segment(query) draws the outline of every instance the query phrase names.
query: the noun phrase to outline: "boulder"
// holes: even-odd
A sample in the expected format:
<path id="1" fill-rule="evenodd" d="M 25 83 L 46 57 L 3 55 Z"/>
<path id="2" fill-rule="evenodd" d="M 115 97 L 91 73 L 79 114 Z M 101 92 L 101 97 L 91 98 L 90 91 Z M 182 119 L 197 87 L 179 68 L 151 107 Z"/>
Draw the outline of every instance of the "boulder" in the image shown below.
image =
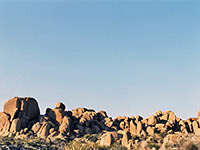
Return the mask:
<path id="1" fill-rule="evenodd" d="M 110 118 L 105 118 L 104 121 L 105 121 L 104 123 L 109 129 L 113 124 L 112 118 L 108 117 Z"/>
<path id="2" fill-rule="evenodd" d="M 103 119 L 108 117 L 106 112 L 104 111 L 99 111 L 98 113 L 97 111 L 97 116 L 99 120 L 103 120 Z"/>
<path id="3" fill-rule="evenodd" d="M 58 102 L 56 105 L 57 110 L 58 109 L 62 109 L 64 111 L 65 110 L 65 106 L 62 102 Z"/>
<path id="4" fill-rule="evenodd" d="M 196 134 L 198 130 L 199 126 L 197 121 L 193 121 L 192 124 L 193 128 L 193 132 Z"/>
<path id="5" fill-rule="evenodd" d="M 154 135 L 154 128 L 149 126 L 150 127 L 147 127 L 146 131 L 148 134 L 149 135 Z"/>
<path id="6" fill-rule="evenodd" d="M 164 138 L 163 146 L 164 145 L 180 145 L 181 144 L 182 136 L 181 135 L 169 134 Z"/>
<path id="7" fill-rule="evenodd" d="M 122 146 L 128 147 L 130 136 L 131 138 L 130 132 L 126 131 L 123 133 L 122 144 Z"/>
<path id="8" fill-rule="evenodd" d="M 59 133 L 58 131 L 55 131 L 51 133 L 50 134 L 48 137 L 51 141 L 55 141 L 56 137 L 60 134 Z"/>
<path id="9" fill-rule="evenodd" d="M 49 117 L 50 119 L 51 117 L 51 119 L 56 125 L 60 125 L 62 122 L 63 118 L 65 114 L 65 112 L 61 109 L 56 108 L 52 110 L 53 109 L 47 108 L 46 110 L 46 114 L 45 115 Z"/>
<path id="10" fill-rule="evenodd" d="M 186 125 L 184 121 L 182 119 L 179 123 L 180 129 L 182 131 L 186 129 Z"/>
<path id="11" fill-rule="evenodd" d="M 32 120 L 36 118 L 40 115 L 40 112 L 39 107 L 37 102 L 34 98 L 26 97 L 21 98 L 17 97 L 15 97 L 13 98 L 8 100 L 4 105 L 4 112 L 10 115 L 10 121 L 11 121 L 16 118 L 25 118 L 29 120 Z"/>
<path id="12" fill-rule="evenodd" d="M 143 118 L 141 116 L 137 115 L 135 118 L 135 122 L 137 123 L 141 121 Z"/>
<path id="13" fill-rule="evenodd" d="M 71 126 L 72 121 L 71 120 L 70 118 L 65 116 L 63 119 L 62 123 L 59 128 L 60 133 L 66 133 L 70 132 Z"/>
<path id="14" fill-rule="evenodd" d="M 155 126 L 157 122 L 157 120 L 155 116 L 153 115 L 151 115 L 148 119 L 148 125 L 150 125 Z"/>
<path id="15" fill-rule="evenodd" d="M 37 133 L 39 130 L 41 126 L 42 125 L 38 122 L 34 124 L 31 129 L 34 133 Z"/>
<path id="16" fill-rule="evenodd" d="M 21 111 L 23 111 L 23 118 L 29 118 L 27 119 L 32 120 L 36 118 L 40 115 L 40 111 L 37 101 L 33 98 L 28 97 L 27 99 L 26 97 L 26 101 L 24 100 L 25 109 Z"/>
<path id="17" fill-rule="evenodd" d="M 79 122 L 81 125 L 85 125 L 85 126 L 89 127 L 90 124 L 93 120 L 93 116 L 86 112 L 85 113 L 84 112 L 82 116 L 79 121 Z"/>
<path id="18" fill-rule="evenodd" d="M 49 135 L 49 129 L 51 128 L 51 124 L 50 123 L 46 123 L 42 125 L 40 129 L 37 133 L 37 136 L 43 138 L 47 138 Z"/>
<path id="19" fill-rule="evenodd" d="M 9 100 L 5 102 L 4 106 L 3 110 L 4 108 L 4 112 L 10 115 L 10 120 L 12 121 L 15 116 L 17 113 L 17 112 L 19 109 L 21 105 L 21 101 L 20 98 L 16 97 L 15 97 L 11 99 L 9 99 Z"/>
<path id="20" fill-rule="evenodd" d="M 167 121 L 169 117 L 169 113 L 172 111 L 167 110 L 169 111 L 163 112 L 163 114 L 160 118 L 160 120 L 162 120 Z"/>
<path id="21" fill-rule="evenodd" d="M 147 134 L 143 129 L 140 134 L 140 136 L 146 137 L 147 135 Z"/>
<path id="22" fill-rule="evenodd" d="M 2 131 L 5 125 L 5 124 L 9 123 L 10 116 L 8 115 L 4 112 L 0 112 L 0 133 Z"/>
<path id="23" fill-rule="evenodd" d="M 126 129 L 125 128 L 125 122 L 123 121 L 119 123 L 121 124 L 119 125 L 122 130 Z"/>
<path id="24" fill-rule="evenodd" d="M 137 132 L 137 126 L 136 125 L 133 121 L 132 119 L 130 122 L 130 132 L 133 134 Z"/>
<path id="25" fill-rule="evenodd" d="M 142 149 L 146 150 L 148 146 L 148 142 L 146 141 L 142 141 L 141 144 Z"/>
<path id="26" fill-rule="evenodd" d="M 6 137 L 6 135 L 8 132 L 10 128 L 11 123 L 10 122 L 6 122 L 3 127 L 2 132 Z"/>
<path id="27" fill-rule="evenodd" d="M 169 118 L 168 119 L 174 122 L 176 121 L 176 114 L 175 116 L 174 112 L 170 112 L 169 114 Z"/>
<path id="28" fill-rule="evenodd" d="M 16 132 L 21 130 L 21 120 L 18 118 L 13 120 L 10 128 L 10 132 L 15 133 L 16 133 Z"/>
<path id="29" fill-rule="evenodd" d="M 160 110 L 156 112 L 155 115 L 155 116 L 159 117 L 162 116 L 162 111 Z"/>
<path id="30" fill-rule="evenodd" d="M 142 124 L 143 123 L 139 122 L 137 124 L 137 134 L 141 134 L 140 133 L 142 130 Z"/>
<path id="31" fill-rule="evenodd" d="M 114 142 L 118 140 L 118 133 L 116 132 L 108 132 L 104 133 L 101 137 L 100 144 L 102 146 L 106 146 L 110 147 Z"/>

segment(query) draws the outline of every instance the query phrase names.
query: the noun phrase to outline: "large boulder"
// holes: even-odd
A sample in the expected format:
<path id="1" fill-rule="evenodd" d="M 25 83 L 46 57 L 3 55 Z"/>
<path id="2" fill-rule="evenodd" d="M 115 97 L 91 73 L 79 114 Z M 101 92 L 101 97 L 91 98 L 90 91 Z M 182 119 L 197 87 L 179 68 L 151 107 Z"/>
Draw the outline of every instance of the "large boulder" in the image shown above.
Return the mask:
<path id="1" fill-rule="evenodd" d="M 34 98 L 26 97 L 21 98 L 19 97 L 15 97 L 13 98 L 8 100 L 4 105 L 4 112 L 8 114 L 10 117 L 10 121 L 17 118 L 25 118 L 29 120 L 32 120 L 36 118 L 40 115 L 40 112 L 39 107 L 37 102 Z"/>
<path id="2" fill-rule="evenodd" d="M 1 112 L 0 113 L 0 133 L 2 131 L 5 125 L 9 123 L 9 119 L 10 119 L 9 115 L 5 114 L 7 113 Z"/>
<path id="3" fill-rule="evenodd" d="M 39 109 L 37 101 L 33 98 L 26 98 L 26 101 L 24 98 L 22 102 L 24 103 L 22 103 L 24 106 L 24 110 L 21 106 L 22 111 L 21 109 L 23 116 L 23 118 L 29 118 L 27 119 L 32 120 L 36 118 L 40 115 L 40 109 Z"/>
<path id="4" fill-rule="evenodd" d="M 103 146 L 108 146 L 109 147 L 115 142 L 119 139 L 119 136 L 117 132 L 107 132 L 101 136 L 100 145 Z"/>
<path id="5" fill-rule="evenodd" d="M 169 114 L 169 118 L 167 119 L 174 121 L 172 122 L 176 122 L 176 114 L 175 116 L 174 112 L 170 112 Z"/>
<path id="6" fill-rule="evenodd" d="M 138 122 L 137 125 L 137 134 L 141 134 L 139 133 L 141 132 L 143 127 L 141 122 Z"/>
<path id="7" fill-rule="evenodd" d="M 193 128 L 193 132 L 196 134 L 199 128 L 199 125 L 197 121 L 193 121 L 192 124 Z"/>
<path id="8" fill-rule="evenodd" d="M 172 134 L 168 134 L 164 139 L 163 144 L 164 146 L 169 145 L 180 145 L 181 143 L 181 141 L 183 137 L 180 135 Z"/>
<path id="9" fill-rule="evenodd" d="M 128 147 L 129 141 L 129 140 L 131 137 L 131 136 L 130 132 L 126 131 L 124 131 L 122 141 L 122 145 L 126 147 Z"/>
<path id="10" fill-rule="evenodd" d="M 137 132 L 137 126 L 133 121 L 132 119 L 130 122 L 130 132 L 133 134 Z"/>
<path id="11" fill-rule="evenodd" d="M 10 117 L 11 122 L 15 116 L 17 113 L 17 112 L 19 109 L 21 105 L 21 101 L 20 98 L 16 97 L 15 97 L 11 99 L 9 99 L 9 100 L 5 102 L 4 107 L 4 112 L 10 115 L 11 119 Z"/>

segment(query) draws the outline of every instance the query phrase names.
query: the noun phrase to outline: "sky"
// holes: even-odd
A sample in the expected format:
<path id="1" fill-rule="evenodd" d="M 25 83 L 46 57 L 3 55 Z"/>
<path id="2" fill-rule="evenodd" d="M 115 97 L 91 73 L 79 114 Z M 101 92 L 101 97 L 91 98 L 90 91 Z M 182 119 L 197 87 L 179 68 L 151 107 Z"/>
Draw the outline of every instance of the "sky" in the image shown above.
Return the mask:
<path id="1" fill-rule="evenodd" d="M 191 117 L 196 117 L 200 107 L 200 1 L 190 0 L 164 0 L 120 1 L 104 0 L 89 1 L 55 0 L 47 1 L 43 0 L 39 1 L 35 0 L 0 0 L 0 111 L 3 111 L 3 104 L 9 99 L 16 96 L 28 96 L 36 98 L 43 115 L 47 107 L 54 108 L 57 102 L 62 101 L 66 106 L 68 111 L 81 107 L 91 108 L 96 111 L 105 110 L 110 117 L 123 116 L 133 116 L 140 115 L 143 117 L 147 117 L 159 110 L 165 111 L 170 110 L 174 112 L 177 116 L 185 119 Z"/>

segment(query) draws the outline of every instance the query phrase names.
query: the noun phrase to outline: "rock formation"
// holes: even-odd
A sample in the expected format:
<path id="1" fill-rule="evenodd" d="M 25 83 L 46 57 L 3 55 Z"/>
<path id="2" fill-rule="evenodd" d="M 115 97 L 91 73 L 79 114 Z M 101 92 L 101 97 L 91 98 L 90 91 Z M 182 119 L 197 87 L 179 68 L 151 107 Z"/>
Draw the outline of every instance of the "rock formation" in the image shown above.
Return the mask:
<path id="1" fill-rule="evenodd" d="M 198 118 L 190 118 L 186 120 L 179 119 L 172 111 L 167 111 L 165 112 L 159 111 L 147 118 L 143 118 L 140 116 L 133 117 L 118 116 L 117 118 L 113 119 L 107 115 L 108 114 L 104 111 L 95 112 L 94 110 L 85 108 L 78 108 L 71 111 L 69 110 L 65 110 L 65 105 L 59 101 L 54 109 L 48 108 L 47 107 L 45 115 L 41 115 L 38 103 L 34 98 L 26 97 L 21 98 L 19 97 L 15 97 L 5 102 L 3 112 L 0 112 L 0 136 L 14 136 L 18 138 L 27 138 L 33 136 L 51 140 L 52 141 L 58 138 L 63 139 L 67 139 L 71 140 L 88 135 L 96 134 L 101 135 L 97 141 L 101 146 L 110 146 L 114 143 L 117 142 L 128 148 L 133 144 L 130 139 L 135 136 L 142 137 L 148 139 L 148 137 L 152 136 L 156 134 L 167 135 L 164 142 L 168 143 L 172 141 L 177 138 L 177 133 L 181 134 L 185 134 L 192 133 L 200 136 L 200 113 L 198 113 Z M 142 145 L 145 147 L 145 141 Z"/>
<path id="2" fill-rule="evenodd" d="M 40 112 L 39 107 L 37 102 L 34 98 L 26 97 L 21 98 L 17 97 L 14 97 L 6 102 L 4 105 L 4 112 L 1 112 L 0 114 L 1 118 L 0 123 L 0 135 L 2 136 L 15 135 L 16 133 L 21 131 L 28 127 L 33 126 L 31 125 L 32 121 L 36 120 L 40 114 Z"/>

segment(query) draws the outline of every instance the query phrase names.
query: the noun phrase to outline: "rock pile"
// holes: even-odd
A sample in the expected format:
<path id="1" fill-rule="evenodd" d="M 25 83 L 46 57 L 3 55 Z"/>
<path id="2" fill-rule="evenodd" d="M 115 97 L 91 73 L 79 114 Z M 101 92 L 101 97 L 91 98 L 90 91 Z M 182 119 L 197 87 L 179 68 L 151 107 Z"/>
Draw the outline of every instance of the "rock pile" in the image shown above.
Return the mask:
<path id="1" fill-rule="evenodd" d="M 26 131 L 31 127 L 34 120 L 37 119 L 40 114 L 40 112 L 37 101 L 33 98 L 27 97 L 28 98 L 23 97 L 25 98 L 14 97 L 6 102 L 4 105 L 4 111 L 2 112 L 0 112 L 0 135 L 2 136 L 6 136 L 18 135 L 23 133 Z"/>
<path id="2" fill-rule="evenodd" d="M 15 97 L 5 102 L 3 112 L 0 112 L 0 136 L 6 136 L 10 137 L 14 136 L 17 138 L 40 137 L 40 138 L 49 139 L 52 141 L 59 138 L 72 140 L 76 138 L 82 137 L 85 135 L 100 134 L 99 138 L 97 141 L 100 145 L 105 146 L 110 146 L 114 143 L 117 142 L 126 147 L 131 147 L 131 137 L 135 136 L 147 138 L 149 136 L 157 134 L 162 134 L 171 135 L 179 133 L 184 134 L 193 133 L 200 136 L 200 112 L 197 118 L 188 118 L 187 120 L 183 120 L 175 116 L 174 112 L 170 111 L 163 112 L 159 111 L 147 118 L 144 118 L 140 116 L 132 117 L 119 116 L 114 119 L 108 116 L 106 112 L 104 111 L 95 112 L 94 110 L 85 108 L 78 108 L 71 111 L 69 110 L 65 110 L 65 106 L 62 102 L 58 102 L 54 109 L 48 108 L 46 109 L 46 113 L 43 115 L 40 114 L 40 110 L 37 102 L 34 98 L 26 97 L 21 98 Z M 168 136 L 168 139 L 170 139 L 174 136 Z M 142 144 L 145 146 L 145 143 Z"/>

